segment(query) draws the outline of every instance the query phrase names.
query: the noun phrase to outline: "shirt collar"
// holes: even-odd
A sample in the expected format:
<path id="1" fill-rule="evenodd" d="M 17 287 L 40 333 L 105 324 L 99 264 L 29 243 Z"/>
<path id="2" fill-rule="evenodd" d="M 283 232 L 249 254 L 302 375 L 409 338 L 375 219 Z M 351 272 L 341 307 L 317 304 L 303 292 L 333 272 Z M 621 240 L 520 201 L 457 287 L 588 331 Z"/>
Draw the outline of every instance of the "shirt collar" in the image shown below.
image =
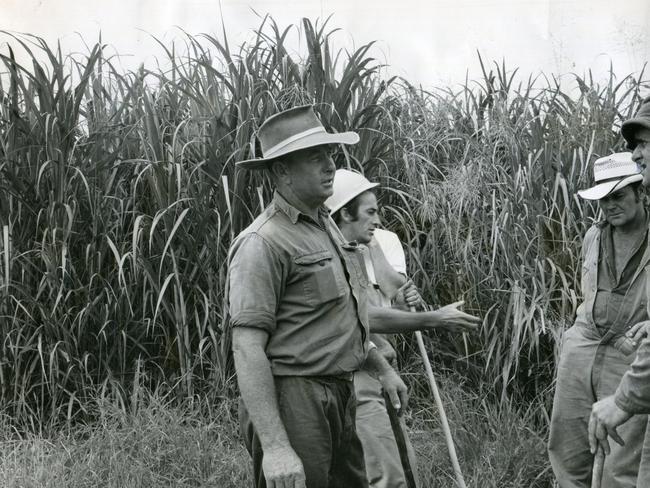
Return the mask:
<path id="1" fill-rule="evenodd" d="M 276 190 L 274 194 L 273 200 L 276 207 L 285 213 L 289 218 L 292 224 L 296 224 L 300 216 L 312 220 L 310 217 L 299 210 L 292 205 Z M 326 221 L 329 217 L 329 209 L 325 205 L 321 205 L 318 210 L 318 214 L 322 221 Z"/>

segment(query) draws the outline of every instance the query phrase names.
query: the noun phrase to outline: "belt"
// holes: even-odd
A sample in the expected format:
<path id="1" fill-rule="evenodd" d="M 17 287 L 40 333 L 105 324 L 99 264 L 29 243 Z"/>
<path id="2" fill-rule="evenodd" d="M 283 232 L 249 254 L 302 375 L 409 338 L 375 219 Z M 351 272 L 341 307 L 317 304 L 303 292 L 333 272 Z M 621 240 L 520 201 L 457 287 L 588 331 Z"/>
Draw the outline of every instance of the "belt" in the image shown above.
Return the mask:
<path id="1" fill-rule="evenodd" d="M 307 375 L 303 376 L 299 375 L 286 375 L 273 376 L 276 378 L 290 378 L 290 377 L 316 380 L 327 381 L 338 381 L 353 382 L 354 376 L 354 372 L 344 372 L 344 373 L 332 375 Z"/>
<path id="2" fill-rule="evenodd" d="M 315 380 L 332 381 L 341 381 L 352 382 L 354 378 L 354 373 L 352 372 L 343 373 L 334 375 L 326 375 L 308 376 L 305 378 L 317 379 Z"/>

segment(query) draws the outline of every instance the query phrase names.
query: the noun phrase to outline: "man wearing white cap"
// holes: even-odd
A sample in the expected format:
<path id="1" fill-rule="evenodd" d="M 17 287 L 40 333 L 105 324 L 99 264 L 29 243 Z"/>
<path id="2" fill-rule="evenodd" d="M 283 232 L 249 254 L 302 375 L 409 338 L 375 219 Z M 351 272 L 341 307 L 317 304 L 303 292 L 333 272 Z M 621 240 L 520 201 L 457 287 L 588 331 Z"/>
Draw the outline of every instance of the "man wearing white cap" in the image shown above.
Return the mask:
<path id="1" fill-rule="evenodd" d="M 367 247 L 364 260 L 369 280 L 373 287 L 369 295 L 370 303 L 387 310 L 396 299 L 403 306 L 419 307 L 423 304 L 418 292 L 406 275 L 406 262 L 399 238 L 393 233 L 377 228 L 380 224 L 377 200 L 373 190 L 378 184 L 372 183 L 359 173 L 344 169 L 338 169 L 335 176 L 333 194 L 326 202 L 345 239 Z M 370 486 L 374 488 L 405 488 L 409 486 L 400 458 L 407 455 L 409 469 L 415 474 L 415 456 L 406 437 L 401 457 L 393 432 L 379 382 L 365 371 L 355 373 L 354 383 L 357 400 L 357 429 L 363 445 L 367 473 Z M 387 330 L 373 321 L 373 316 L 383 309 L 372 309 L 370 331 L 403 332 L 448 326 L 451 330 L 469 331 L 479 320 L 457 309 L 460 302 L 433 312 L 407 312 L 396 314 L 394 309 L 391 329 Z M 372 334 L 371 339 L 388 359 L 393 360 L 396 355 L 391 343 L 381 335 Z M 448 322 L 442 319 L 443 315 L 452 320 Z M 466 328 L 461 325 L 464 320 L 467 324 Z"/>
<path id="2" fill-rule="evenodd" d="M 407 399 L 405 385 L 383 357 L 369 343 L 366 283 L 357 247 L 347 243 L 330 217 L 324 202 L 332 193 L 335 166 L 329 152 L 333 144 L 355 144 L 359 139 L 355 133 L 327 133 L 310 105 L 286 110 L 267 119 L 257 132 L 264 157 L 236 163 L 242 169 L 268 169 L 276 188 L 273 202 L 233 242 L 229 256 L 229 310 L 235 366 L 241 395 L 240 421 L 246 445 L 253 459 L 254 482 L 256 487 L 291 488 L 362 488 L 368 486 L 362 450 L 355 428 L 355 404 L 353 373 L 363 367 L 375 371 L 393 399 L 405 406 Z"/>
<path id="3" fill-rule="evenodd" d="M 617 443 L 621 441 L 617 428 L 637 414 L 650 414 L 650 320 L 638 324 L 627 334 L 633 342 L 640 343 L 635 360 L 623 377 L 614 394 L 593 404 L 589 425 L 590 443 L 593 453 L 599 441 L 608 453 L 610 448 L 607 436 L 611 436 Z M 633 151 L 632 158 L 639 166 L 643 179 L 643 186 L 650 187 L 650 97 L 644 100 L 634 117 L 623 123 L 621 132 L 627 143 L 629 149 Z M 650 423 L 646 430 L 637 482 L 637 488 L 650 487 Z M 650 313 L 650 275 L 646 275 L 646 298 Z"/>
<path id="4" fill-rule="evenodd" d="M 593 403 L 613 394 L 635 356 L 637 342 L 625 334 L 639 328 L 648 318 L 645 287 L 646 277 L 645 267 L 650 260 L 648 249 L 648 218 L 642 197 L 640 169 L 628 153 L 617 153 L 596 160 L 594 164 L 595 186 L 577 193 L 584 199 L 597 200 L 606 220 L 590 228 L 584 238 L 582 252 L 582 286 L 583 301 L 578 308 L 574 325 L 565 332 L 558 367 L 549 438 L 549 454 L 554 473 L 561 488 L 588 488 L 591 484 L 593 460 L 588 430 L 588 423 Z M 639 416 L 629 421 L 619 432 L 626 446 L 612 446 L 604 464 L 602 486 L 610 488 L 635 488 L 647 417 Z"/>

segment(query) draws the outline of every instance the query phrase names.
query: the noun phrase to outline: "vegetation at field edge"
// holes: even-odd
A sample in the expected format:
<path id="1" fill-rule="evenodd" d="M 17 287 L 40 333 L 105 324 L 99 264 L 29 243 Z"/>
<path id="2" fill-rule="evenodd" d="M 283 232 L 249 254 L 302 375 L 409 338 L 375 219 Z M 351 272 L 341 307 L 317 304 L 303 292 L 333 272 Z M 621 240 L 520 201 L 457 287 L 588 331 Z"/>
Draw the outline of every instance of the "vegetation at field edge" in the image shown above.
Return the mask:
<path id="1" fill-rule="evenodd" d="M 330 131 L 357 130 L 361 142 L 337 154 L 339 165 L 361 170 L 382 185 L 383 222 L 407 243 L 409 271 L 429 302 L 437 306 L 464 298 L 467 311 L 484 317 L 480 332 L 473 336 L 426 335 L 437 365 L 478 395 L 470 403 L 493 418 L 526 419 L 538 440 L 543 438 L 557 345 L 579 302 L 580 239 L 597 216 L 596 207 L 575 197 L 575 191 L 591 183 L 589 163 L 598 156 L 624 149 L 617 129 L 637 108 L 645 82 L 630 76 L 599 85 L 590 77 L 575 76 L 575 89 L 565 89 L 555 77 L 526 77 L 500 63 L 489 65 L 478 57 L 484 76 L 459 87 L 426 91 L 398 78 L 383 79 L 381 65 L 371 56 L 372 42 L 351 52 L 334 51 L 329 23 L 304 20 L 299 32 L 308 47 L 305 59 L 296 59 L 287 52 L 286 40 L 294 25 L 283 29 L 265 17 L 251 42 L 233 50 L 225 36 L 187 35 L 183 46 L 161 44 L 167 56 L 156 69 L 121 70 L 102 42 L 90 47 L 87 55 L 66 55 L 33 35 L 2 34 L 7 43 L 0 53 L 0 402 L 8 423 L 20 435 L 88 425 L 103 418 L 97 402 L 137 415 L 139 398 L 162 387 L 175 409 L 216 391 L 215 401 L 227 404 L 235 396 L 224 305 L 227 251 L 231 241 L 272 197 L 265 175 L 237 170 L 233 163 L 256 154 L 255 132 L 261 119 L 290 106 L 312 102 Z M 410 337 L 397 341 L 402 364 L 415 365 L 417 352 Z M 416 403 L 428 396 L 415 372 L 410 377 Z M 30 62 L 20 66 L 14 54 L 20 49 Z M 514 405 L 531 404 L 524 412 Z"/>

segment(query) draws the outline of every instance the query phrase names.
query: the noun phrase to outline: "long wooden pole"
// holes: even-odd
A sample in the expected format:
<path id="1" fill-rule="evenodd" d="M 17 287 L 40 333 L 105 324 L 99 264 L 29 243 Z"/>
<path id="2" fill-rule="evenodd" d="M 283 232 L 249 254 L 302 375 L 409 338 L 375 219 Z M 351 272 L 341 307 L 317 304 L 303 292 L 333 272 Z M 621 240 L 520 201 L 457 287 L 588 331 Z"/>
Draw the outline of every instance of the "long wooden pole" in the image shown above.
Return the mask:
<path id="1" fill-rule="evenodd" d="M 415 333 L 420 353 L 424 363 L 425 369 L 434 398 L 437 407 L 439 412 L 442 426 L 445 437 L 446 443 L 455 475 L 458 488 L 467 488 L 459 463 L 453 439 L 447 418 L 433 373 L 432 369 L 424 343 L 421 332 L 417 330 Z M 412 307 L 410 311 L 415 311 Z"/>
<path id="2" fill-rule="evenodd" d="M 597 445 L 596 453 L 594 457 L 594 461 L 592 473 L 592 477 L 591 488 L 601 488 L 602 479 L 604 462 L 605 458 L 605 453 L 603 448 L 600 442 L 598 442 Z"/>

